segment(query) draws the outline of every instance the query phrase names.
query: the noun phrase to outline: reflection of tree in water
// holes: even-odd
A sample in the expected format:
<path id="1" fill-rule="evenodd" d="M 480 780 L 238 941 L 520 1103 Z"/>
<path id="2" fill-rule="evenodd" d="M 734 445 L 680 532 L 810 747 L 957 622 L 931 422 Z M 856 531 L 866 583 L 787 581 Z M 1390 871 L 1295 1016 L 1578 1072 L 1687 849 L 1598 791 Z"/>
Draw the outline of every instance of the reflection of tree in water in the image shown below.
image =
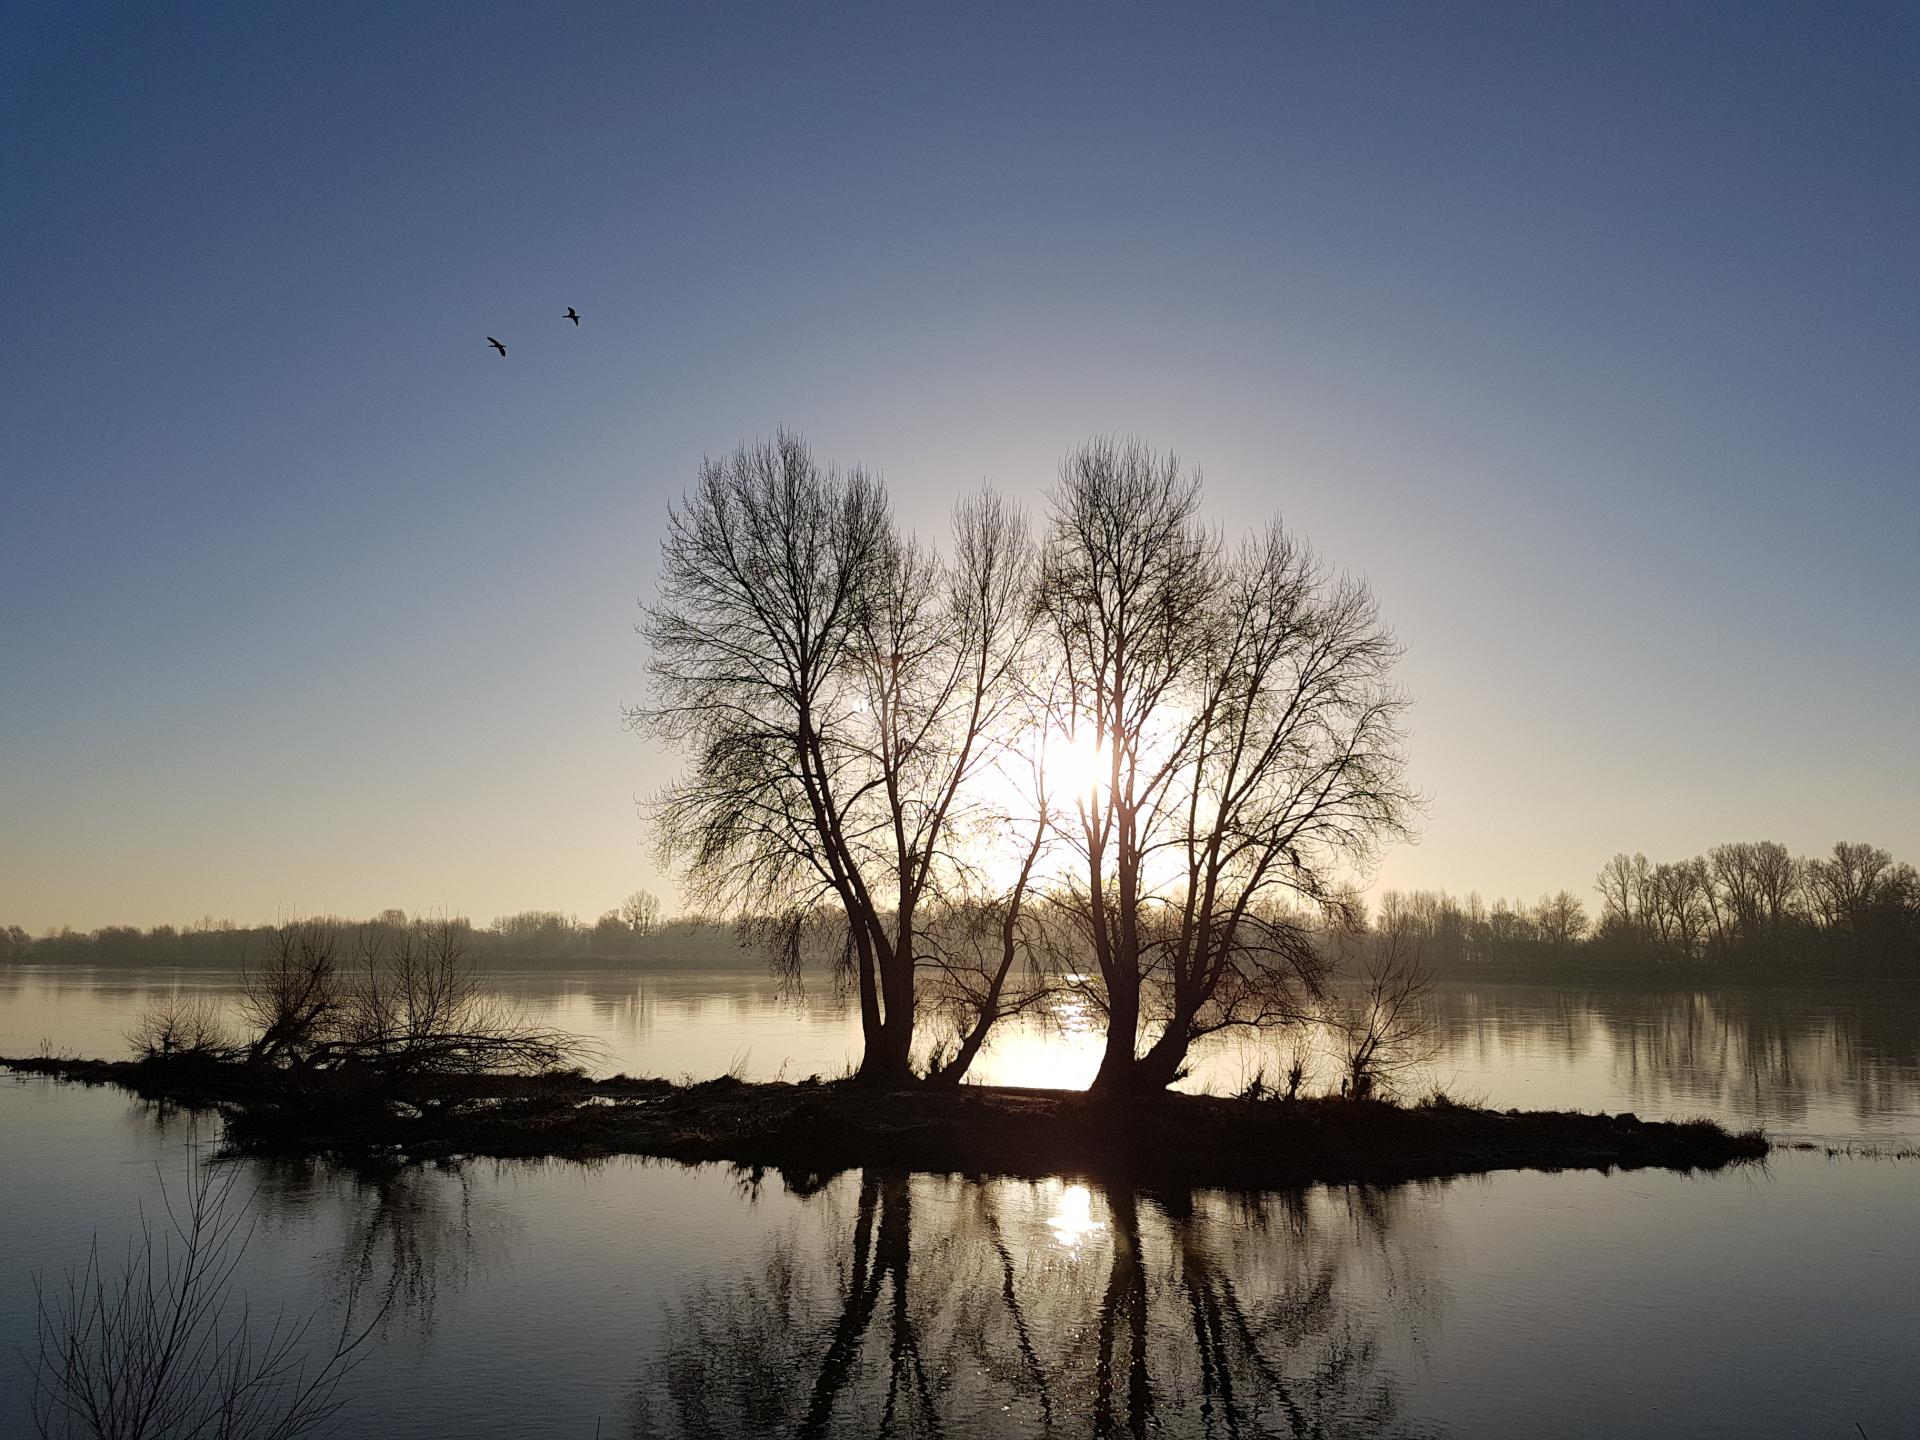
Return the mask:
<path id="1" fill-rule="evenodd" d="M 813 1200 L 807 1218 L 774 1240 L 751 1275 L 701 1285 L 668 1307 L 666 1343 L 636 1390 L 633 1434 L 643 1437 L 1035 1434 L 1281 1436 L 1416 1434 L 1400 1417 L 1382 1332 L 1414 1321 L 1427 1304 L 1420 1284 L 1410 1283 L 1397 1193 L 1327 1191 L 1240 1201 L 1216 1194 L 1147 1196 L 1119 1186 L 1091 1199 L 1076 1222 L 1049 1227 L 1048 1211 L 1062 1201 L 1058 1184 L 972 1183 L 865 1173 L 856 1181 L 849 1215 L 843 1186 Z"/>
<path id="2" fill-rule="evenodd" d="M 1571 1065 L 1591 1046 L 1609 1055 L 1622 1086 L 1639 1104 L 1656 1109 L 1706 1107 L 1763 1121 L 1801 1123 L 1816 1104 L 1851 1112 L 1863 1121 L 1920 1109 L 1920 1006 L 1913 997 L 1888 987 L 1834 983 L 1815 991 L 1797 987 L 1646 990 L 1638 988 L 1513 992 L 1510 986 L 1444 985 L 1436 994 L 1439 1022 L 1450 1047 L 1488 1065 L 1504 1051 L 1556 1052 Z"/>
<path id="3" fill-rule="evenodd" d="M 342 1166 L 309 1159 L 286 1159 L 257 1163 L 259 1204 L 265 1213 L 289 1216 L 311 1211 L 317 1202 L 332 1201 L 344 1217 L 337 1262 L 326 1267 L 332 1283 L 345 1295 L 384 1309 L 386 1326 L 400 1325 L 423 1336 L 432 1330 L 441 1297 L 462 1290 L 494 1256 L 518 1239 L 518 1222 L 496 1208 L 478 1205 L 468 1164 Z"/>

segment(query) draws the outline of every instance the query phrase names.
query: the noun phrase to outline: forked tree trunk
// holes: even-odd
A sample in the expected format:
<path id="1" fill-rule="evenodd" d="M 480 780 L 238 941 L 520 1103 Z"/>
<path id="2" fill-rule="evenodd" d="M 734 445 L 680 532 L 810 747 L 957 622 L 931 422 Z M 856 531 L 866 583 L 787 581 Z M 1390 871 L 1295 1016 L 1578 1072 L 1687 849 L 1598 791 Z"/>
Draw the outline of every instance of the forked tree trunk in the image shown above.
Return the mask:
<path id="1" fill-rule="evenodd" d="M 905 1086 L 915 1082 L 911 1061 L 915 1019 L 915 1001 L 910 929 L 902 927 L 891 950 L 881 950 L 876 958 L 883 1012 L 876 1030 L 866 1036 L 865 1052 L 857 1075 L 863 1082 L 883 1086 Z"/>
<path id="2" fill-rule="evenodd" d="M 1148 1052 L 1136 1062 L 1129 1081 L 1135 1093 L 1158 1092 L 1170 1087 L 1180 1076 L 1185 1065 L 1189 1048 L 1189 1030 L 1186 1018 L 1177 1015 Z"/>
<path id="3" fill-rule="evenodd" d="M 1139 987 L 1137 980 L 1110 985 L 1108 1000 L 1108 1022 L 1102 1061 L 1091 1087 L 1092 1093 L 1112 1096 L 1132 1093 L 1136 1088 L 1136 1070 L 1138 1063 L 1135 1050 L 1140 1013 Z"/>

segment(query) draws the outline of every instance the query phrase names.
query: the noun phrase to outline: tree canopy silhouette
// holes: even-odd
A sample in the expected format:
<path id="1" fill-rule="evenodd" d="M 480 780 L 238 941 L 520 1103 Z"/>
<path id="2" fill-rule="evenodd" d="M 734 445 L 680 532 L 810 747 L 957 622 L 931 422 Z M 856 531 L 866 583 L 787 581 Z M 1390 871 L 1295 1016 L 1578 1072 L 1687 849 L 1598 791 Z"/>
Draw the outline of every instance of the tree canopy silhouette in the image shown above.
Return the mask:
<path id="1" fill-rule="evenodd" d="M 1297 1021 L 1319 987 L 1325 960 L 1313 941 L 1315 922 L 1355 919 L 1349 880 L 1384 840 L 1407 835 L 1418 799 L 1404 782 L 1401 719 L 1408 701 L 1389 679 L 1400 650 L 1364 582 L 1335 576 L 1278 521 L 1234 546 L 1201 522 L 1199 475 L 1139 444 L 1094 440 L 1062 464 L 1038 596 L 1065 681 L 1057 724 L 1069 734 L 1089 734 L 1106 773 L 1080 800 L 1072 833 L 1081 864 L 1064 897 L 1097 967 L 1090 995 L 1107 1013 L 1107 1039 L 1096 1090 L 1160 1089 L 1178 1079 L 1193 1042 L 1222 1029 Z"/>
<path id="2" fill-rule="evenodd" d="M 899 534 L 878 478 L 819 464 L 799 437 L 786 433 L 703 465 L 695 491 L 670 513 L 658 598 L 644 610 L 653 694 L 629 721 L 688 754 L 690 769 L 653 806 L 660 846 L 699 904 L 743 918 L 790 973 L 812 948 L 831 952 L 860 1001 L 866 1078 L 897 1084 L 911 1078 L 923 972 L 939 987 L 941 1014 L 960 1019 L 949 1081 L 965 1071 L 993 1023 L 1042 991 L 1006 988 L 1016 954 L 1032 951 L 1034 900 L 1053 911 L 1070 950 L 1058 970 L 1108 1017 L 1109 1039 L 1096 1087 L 1127 1092 L 1171 1084 L 1195 1041 L 1222 1029 L 1299 1021 L 1323 973 L 1315 928 L 1354 918 L 1349 886 L 1384 841 L 1407 833 L 1417 799 L 1402 780 L 1402 694 L 1390 682 L 1399 649 L 1364 582 L 1336 576 L 1278 522 L 1234 545 L 1200 519 L 1200 478 L 1139 444 L 1094 440 L 1067 457 L 1037 556 L 1016 513 L 987 491 L 956 506 L 950 557 Z M 1046 775 L 1049 750 L 1082 757 L 1072 789 Z M 1046 852 L 1071 851 L 1058 874 Z"/>
<path id="3" fill-rule="evenodd" d="M 788 972 L 823 937 L 860 998 L 866 1078 L 890 1083 L 910 1080 L 922 912 L 964 876 L 955 845 L 966 786 L 1008 740 L 1005 723 L 1027 620 L 1027 541 L 1016 515 L 985 493 L 955 510 L 956 552 L 950 561 L 897 532 L 882 485 L 865 471 L 820 466 L 799 436 L 786 433 L 703 466 L 696 489 L 670 516 L 658 599 L 644 614 L 655 698 L 629 720 L 691 753 L 692 771 L 660 795 L 654 811 L 663 853 L 684 865 L 690 890 L 713 908 L 747 916 Z"/>

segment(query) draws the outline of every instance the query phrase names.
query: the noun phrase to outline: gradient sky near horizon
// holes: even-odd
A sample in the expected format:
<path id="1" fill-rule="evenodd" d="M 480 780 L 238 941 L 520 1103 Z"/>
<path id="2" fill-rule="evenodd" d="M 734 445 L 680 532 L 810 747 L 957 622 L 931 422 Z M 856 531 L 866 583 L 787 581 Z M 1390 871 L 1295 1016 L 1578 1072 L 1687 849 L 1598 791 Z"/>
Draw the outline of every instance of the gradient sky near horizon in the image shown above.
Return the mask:
<path id="1" fill-rule="evenodd" d="M 1725 839 L 1775 837 L 1803 852 L 1864 838 L 1920 862 L 1920 91 L 1920 9 L 1903 5 L 92 5 L 15 0 L 0 25 L 0 924 L 77 927 L 300 912 L 602 910 L 643 884 L 667 896 L 635 808 L 675 763 L 619 723 L 646 691 L 635 601 L 651 592 L 663 519 L 706 455 L 791 425 L 823 455 L 883 471 L 910 526 L 936 536 L 954 495 L 987 479 L 1039 510 L 1062 453 L 1092 433 L 1134 433 L 1204 469 L 1212 514 L 1231 528 L 1280 512 L 1337 565 L 1370 578 L 1408 650 L 1415 782 L 1433 796 L 1423 840 L 1386 857 L 1380 883 L 1530 897 L 1590 879 L 1616 849 L 1678 858 Z"/>

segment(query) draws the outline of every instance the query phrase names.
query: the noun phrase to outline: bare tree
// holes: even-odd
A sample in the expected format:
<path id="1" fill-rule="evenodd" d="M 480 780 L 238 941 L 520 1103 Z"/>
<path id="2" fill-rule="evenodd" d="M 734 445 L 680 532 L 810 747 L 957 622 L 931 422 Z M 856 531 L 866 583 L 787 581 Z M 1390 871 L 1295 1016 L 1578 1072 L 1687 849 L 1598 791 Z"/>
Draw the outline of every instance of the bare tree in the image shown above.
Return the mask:
<path id="1" fill-rule="evenodd" d="M 1807 887 L 1817 916 L 1829 927 L 1862 928 L 1864 919 L 1881 896 L 1883 882 L 1894 863 L 1889 852 L 1867 843 L 1835 842 L 1830 858 L 1810 860 L 1806 868 Z"/>
<path id="2" fill-rule="evenodd" d="M 1602 899 L 1601 929 L 1629 933 L 1644 933 L 1649 929 L 1653 904 L 1653 870 L 1645 855 L 1617 853 L 1606 862 L 1596 879 L 1596 887 Z"/>
<path id="3" fill-rule="evenodd" d="M 1800 888 L 1803 866 L 1792 857 L 1785 846 L 1773 841 L 1727 843 L 1710 848 L 1706 858 L 1711 883 L 1713 908 L 1720 944 L 1753 947 L 1777 940 L 1790 915 Z"/>
<path id="4" fill-rule="evenodd" d="M 643 889 L 632 892 L 627 898 L 620 913 L 634 935 L 644 937 L 652 934 L 659 925 L 661 913 L 661 902 L 652 892 Z"/>
<path id="5" fill-rule="evenodd" d="M 661 794 L 653 814 L 665 858 L 684 865 L 697 903 L 747 919 L 770 946 L 777 967 L 794 970 L 823 911 L 841 920 L 840 965 L 859 997 L 865 1047 L 861 1076 L 890 1084 L 910 1079 L 915 1020 L 918 923 L 953 867 L 952 842 L 965 784 L 988 760 L 1006 708 L 1026 622 L 1026 541 L 1017 514 L 989 495 L 956 510 L 956 555 L 951 564 L 896 532 L 880 483 L 864 472 L 822 468 L 797 436 L 786 434 L 703 467 L 697 488 L 670 517 L 658 601 L 645 611 L 654 703 L 629 712 L 630 722 L 691 753 L 693 772 Z"/>
<path id="6" fill-rule="evenodd" d="M 343 1000 L 338 969 L 339 925 L 322 919 L 293 919 L 268 931 L 265 955 L 242 966 L 240 1016 L 256 1033 L 247 1048 L 248 1061 L 258 1064 L 282 1064 L 305 1056 L 340 1017 Z"/>
<path id="7" fill-rule="evenodd" d="M 1586 934 L 1589 922 L 1582 902 L 1569 891 L 1562 889 L 1553 895 L 1542 898 L 1535 910 L 1535 921 L 1542 941 L 1557 950 L 1568 950 Z"/>
<path id="8" fill-rule="evenodd" d="M 1792 856 L 1786 846 L 1777 842 L 1764 841 L 1751 844 L 1749 864 L 1757 920 L 1769 936 L 1777 937 L 1792 919 L 1803 891 L 1805 875 L 1805 862 Z"/>
<path id="9" fill-rule="evenodd" d="M 1079 858 L 1066 901 L 1094 958 L 1098 982 L 1088 994 L 1107 1013 L 1107 1046 L 1093 1088 L 1104 1093 L 1160 1089 L 1179 1076 L 1192 1043 L 1215 1030 L 1299 1021 L 1320 985 L 1322 960 L 1292 903 L 1350 924 L 1357 908 L 1342 873 L 1369 863 L 1380 840 L 1407 832 L 1417 800 L 1404 783 L 1400 721 L 1407 701 L 1388 681 L 1399 650 L 1364 583 L 1332 576 L 1305 545 L 1277 524 L 1232 551 L 1199 521 L 1200 479 L 1139 444 L 1094 440 L 1063 463 L 1043 565 L 1039 600 L 1067 679 L 1056 727 L 1097 744 L 1106 774 L 1078 803 L 1071 836 Z M 1151 1026 L 1160 1031 L 1143 1055 L 1138 1047 Z"/>
<path id="10" fill-rule="evenodd" d="M 467 951 L 468 928 L 458 920 L 414 921 L 397 929 L 375 923 L 360 928 L 350 962 L 342 963 L 342 933 L 336 922 L 310 919 L 287 922 L 271 931 L 265 957 L 244 971 L 240 1009 L 255 1034 L 243 1052 L 250 1063 L 297 1070 L 357 1069 L 397 1081 L 422 1074 L 536 1072 L 582 1061 L 591 1048 L 575 1036 L 528 1020 L 484 984 Z"/>
<path id="11" fill-rule="evenodd" d="M 1713 889 L 1706 860 L 1697 857 L 1688 861 L 1662 862 L 1653 868 L 1651 899 L 1651 928 L 1655 939 L 1667 949 L 1690 961 L 1699 958 L 1711 926 Z"/>
<path id="12" fill-rule="evenodd" d="M 32 1360 L 32 1412 L 41 1440 L 290 1440 L 323 1431 L 345 1402 L 340 1387 L 359 1361 L 379 1316 L 359 1317 L 349 1301 L 337 1332 L 308 1344 L 314 1321 L 279 1314 L 260 1324 L 234 1289 L 234 1278 L 253 1234 L 247 1204 L 233 1193 L 238 1170 L 219 1174 L 204 1166 L 197 1170 L 180 1205 L 168 1200 L 165 1226 L 143 1219 L 140 1234 L 117 1267 L 104 1262 L 96 1242 L 83 1266 L 67 1273 L 64 1285 L 49 1291 L 36 1276 L 37 1334 Z"/>
<path id="13" fill-rule="evenodd" d="M 1332 999 L 1326 1012 L 1329 1026 L 1341 1048 L 1342 1094 L 1357 1101 L 1399 1091 L 1407 1077 L 1431 1060 L 1435 1044 L 1434 1020 L 1429 1007 L 1433 979 L 1419 945 L 1406 927 L 1395 927 L 1350 941 L 1349 950 L 1358 952 L 1361 965 L 1360 988 L 1356 994 Z"/>

